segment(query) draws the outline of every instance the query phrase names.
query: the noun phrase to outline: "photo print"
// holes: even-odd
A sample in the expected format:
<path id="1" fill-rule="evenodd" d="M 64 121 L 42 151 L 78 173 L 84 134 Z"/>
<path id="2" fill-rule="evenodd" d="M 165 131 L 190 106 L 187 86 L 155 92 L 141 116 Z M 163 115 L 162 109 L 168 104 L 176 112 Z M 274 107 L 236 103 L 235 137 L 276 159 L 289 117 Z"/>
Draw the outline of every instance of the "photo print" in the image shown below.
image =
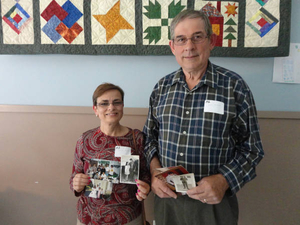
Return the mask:
<path id="1" fill-rule="evenodd" d="M 91 184 L 87 185 L 85 191 L 85 195 L 94 198 L 99 198 L 108 199 L 110 196 L 112 192 L 113 184 L 115 184 L 119 183 L 120 173 L 120 162 L 116 161 L 105 160 L 97 159 L 91 159 L 88 171 L 88 175 L 89 175 L 91 179 Z"/>
<path id="2" fill-rule="evenodd" d="M 140 164 L 139 159 L 139 155 L 123 155 L 125 156 L 121 156 L 121 174 L 120 181 L 121 183 L 136 184 L 135 179 L 139 179 L 139 166 Z"/>
<path id="3" fill-rule="evenodd" d="M 194 173 L 187 173 L 189 174 L 178 175 L 173 177 L 173 181 L 175 185 L 176 191 L 177 192 L 182 192 L 184 193 L 190 189 L 196 187 L 196 181 L 195 183 Z"/>
<path id="4" fill-rule="evenodd" d="M 188 172 L 185 168 L 180 165 L 178 166 L 177 166 L 161 168 L 155 169 L 158 170 L 160 173 L 156 175 L 155 176 L 166 184 L 171 190 L 176 191 L 174 180 L 174 177 L 184 174 L 188 174 Z"/>

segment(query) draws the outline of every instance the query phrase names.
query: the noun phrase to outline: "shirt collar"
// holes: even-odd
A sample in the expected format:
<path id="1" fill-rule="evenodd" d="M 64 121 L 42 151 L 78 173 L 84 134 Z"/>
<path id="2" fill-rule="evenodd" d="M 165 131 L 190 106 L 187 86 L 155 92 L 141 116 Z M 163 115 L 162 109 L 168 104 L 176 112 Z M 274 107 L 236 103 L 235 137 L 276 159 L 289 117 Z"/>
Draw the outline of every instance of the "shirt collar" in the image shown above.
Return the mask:
<path id="1" fill-rule="evenodd" d="M 201 80 L 196 86 L 197 87 L 201 87 L 199 86 L 205 85 L 209 86 L 213 88 L 217 88 L 218 84 L 217 72 L 214 65 L 209 61 L 208 60 L 208 65 L 205 73 Z M 172 85 L 179 82 L 179 83 L 186 84 L 185 79 L 185 77 L 182 68 L 181 68 L 176 71 L 172 82 Z"/>
<path id="2" fill-rule="evenodd" d="M 214 64 L 212 64 L 209 60 L 206 72 L 199 83 L 201 86 L 201 83 L 211 87 L 213 88 L 217 88 L 218 84 L 218 78 L 216 69 Z"/>
<path id="3" fill-rule="evenodd" d="M 171 86 L 172 85 L 173 85 L 179 82 L 185 82 L 184 75 L 182 68 L 178 69 L 176 72 L 175 70 L 175 74 L 173 78 Z"/>

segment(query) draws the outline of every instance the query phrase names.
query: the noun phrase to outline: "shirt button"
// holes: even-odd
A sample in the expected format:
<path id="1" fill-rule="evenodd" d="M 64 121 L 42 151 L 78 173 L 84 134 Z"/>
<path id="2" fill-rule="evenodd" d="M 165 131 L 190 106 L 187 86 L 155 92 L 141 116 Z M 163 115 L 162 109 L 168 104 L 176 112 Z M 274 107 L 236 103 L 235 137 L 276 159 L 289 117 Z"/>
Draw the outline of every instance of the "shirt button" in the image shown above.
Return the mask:
<path id="1" fill-rule="evenodd" d="M 180 156 L 183 156 L 185 154 L 181 153 L 180 152 Z"/>
<path id="2" fill-rule="evenodd" d="M 189 114 L 191 112 L 187 111 L 186 110 L 186 114 Z"/>
<path id="3" fill-rule="evenodd" d="M 186 131 L 183 131 L 183 134 L 186 134 Z"/>

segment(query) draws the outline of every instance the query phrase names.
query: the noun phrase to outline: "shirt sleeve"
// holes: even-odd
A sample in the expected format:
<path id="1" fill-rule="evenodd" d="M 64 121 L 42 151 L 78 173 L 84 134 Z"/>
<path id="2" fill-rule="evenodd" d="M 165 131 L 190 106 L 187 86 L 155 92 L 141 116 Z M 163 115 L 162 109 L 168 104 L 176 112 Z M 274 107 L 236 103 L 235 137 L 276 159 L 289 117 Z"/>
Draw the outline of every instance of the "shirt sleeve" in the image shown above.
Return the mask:
<path id="1" fill-rule="evenodd" d="M 76 144 L 76 148 L 75 149 L 73 165 L 72 169 L 72 173 L 69 181 L 70 187 L 70 189 L 74 192 L 75 196 L 79 196 L 85 191 L 80 192 L 80 193 L 74 190 L 73 187 L 73 179 L 77 173 L 84 173 L 84 165 L 82 159 L 81 161 L 83 150 L 83 137 L 81 136 L 78 140 Z"/>
<path id="2" fill-rule="evenodd" d="M 149 184 L 150 185 L 151 176 L 150 175 L 149 169 L 148 169 L 146 160 L 144 152 L 144 134 L 140 131 L 138 129 L 138 133 L 136 136 L 137 147 L 139 152 L 140 158 L 140 180 L 141 180 Z"/>
<path id="3" fill-rule="evenodd" d="M 149 106 L 148 116 L 146 122 L 144 126 L 143 131 L 145 135 L 145 146 L 144 151 L 147 163 L 147 166 L 149 170 L 150 168 L 150 163 L 152 159 L 155 154 L 159 155 L 158 145 L 159 127 L 158 121 L 156 119 L 153 111 L 154 107 L 153 107 L 155 99 L 155 94 L 157 90 L 157 84 L 150 97 Z"/>
<path id="4" fill-rule="evenodd" d="M 255 169 L 257 165 L 263 157 L 264 153 L 259 132 L 259 128 L 256 109 L 253 97 L 251 92 L 247 85 L 239 83 L 235 86 L 234 90 L 235 94 L 237 115 L 232 127 L 232 133 L 230 138 L 235 144 L 235 148 L 232 159 L 226 164 L 221 166 L 218 171 L 225 177 L 228 182 L 232 194 L 234 194 L 240 190 L 244 185 L 246 183 L 256 177 Z"/>

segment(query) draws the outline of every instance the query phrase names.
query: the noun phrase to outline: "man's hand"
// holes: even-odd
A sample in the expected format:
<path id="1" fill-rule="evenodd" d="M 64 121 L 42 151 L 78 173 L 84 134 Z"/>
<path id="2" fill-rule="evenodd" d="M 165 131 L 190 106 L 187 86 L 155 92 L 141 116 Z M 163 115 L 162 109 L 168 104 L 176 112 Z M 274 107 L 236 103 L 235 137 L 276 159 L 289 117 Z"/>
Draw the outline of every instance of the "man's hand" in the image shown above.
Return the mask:
<path id="1" fill-rule="evenodd" d="M 188 196 L 197 200 L 199 200 L 204 203 L 211 204 L 219 204 L 222 200 L 224 196 L 226 191 L 229 187 L 228 183 L 224 177 L 223 175 L 219 174 L 215 175 L 214 175 L 203 178 L 198 182 L 198 186 L 187 191 Z"/>
<path id="2" fill-rule="evenodd" d="M 87 185 L 91 182 L 89 176 L 85 174 L 81 173 L 77 173 L 73 179 L 73 188 L 76 192 L 80 193 L 85 187 Z"/>
<path id="3" fill-rule="evenodd" d="M 177 197 L 177 195 L 162 181 L 155 177 L 156 174 L 158 174 L 158 172 L 152 172 L 151 185 L 151 189 L 154 193 L 155 194 L 161 198 L 172 198 L 176 199 Z"/>
<path id="4" fill-rule="evenodd" d="M 153 193 L 157 195 L 161 198 L 171 198 L 171 197 L 176 199 L 177 197 L 177 195 L 162 181 L 154 176 L 160 172 L 155 169 L 160 168 L 161 168 L 161 164 L 156 154 L 152 159 L 150 164 L 151 180 L 151 189 L 153 192 Z"/>

